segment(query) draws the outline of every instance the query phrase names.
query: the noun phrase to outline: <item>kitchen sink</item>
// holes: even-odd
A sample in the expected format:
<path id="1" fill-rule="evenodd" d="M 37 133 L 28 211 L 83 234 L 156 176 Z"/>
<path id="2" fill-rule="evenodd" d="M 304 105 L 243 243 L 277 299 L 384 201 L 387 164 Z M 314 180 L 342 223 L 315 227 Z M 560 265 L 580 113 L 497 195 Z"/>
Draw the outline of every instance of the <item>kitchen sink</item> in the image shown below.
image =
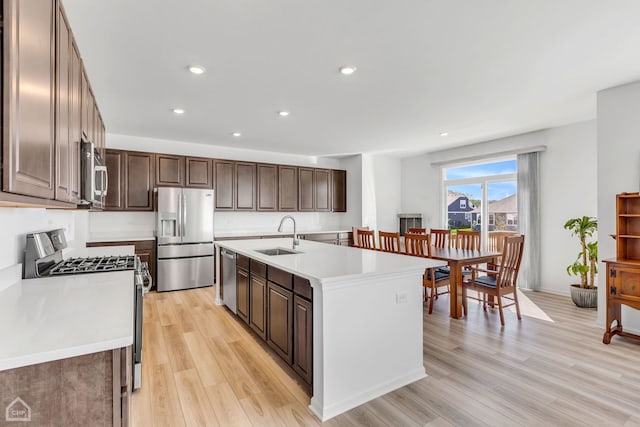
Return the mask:
<path id="1" fill-rule="evenodd" d="M 287 255 L 292 254 L 299 254 L 303 252 L 282 248 L 273 248 L 271 249 L 267 249 L 257 250 L 255 251 L 269 256 Z"/>

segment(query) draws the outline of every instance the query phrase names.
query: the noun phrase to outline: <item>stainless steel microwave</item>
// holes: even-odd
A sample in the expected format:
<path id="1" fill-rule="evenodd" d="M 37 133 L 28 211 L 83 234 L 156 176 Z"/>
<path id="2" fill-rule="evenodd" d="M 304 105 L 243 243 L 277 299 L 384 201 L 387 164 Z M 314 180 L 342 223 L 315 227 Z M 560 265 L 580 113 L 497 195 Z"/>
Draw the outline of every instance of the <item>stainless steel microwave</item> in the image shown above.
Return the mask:
<path id="1" fill-rule="evenodd" d="M 95 208 L 102 208 L 107 194 L 108 182 L 107 169 L 102 158 L 93 143 L 83 139 L 81 145 L 81 161 L 82 179 L 81 183 L 82 193 L 82 203 L 87 204 Z"/>

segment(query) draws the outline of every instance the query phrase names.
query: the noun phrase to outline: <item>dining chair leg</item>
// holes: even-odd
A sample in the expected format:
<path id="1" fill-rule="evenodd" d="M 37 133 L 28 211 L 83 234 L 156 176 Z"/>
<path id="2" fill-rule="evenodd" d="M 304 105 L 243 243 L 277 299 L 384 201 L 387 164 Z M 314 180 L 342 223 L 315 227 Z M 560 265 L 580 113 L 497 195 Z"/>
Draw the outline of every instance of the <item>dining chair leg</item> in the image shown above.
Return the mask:
<path id="1" fill-rule="evenodd" d="M 500 296 L 497 297 L 501 324 L 503 326 L 505 325 L 504 314 L 503 310 L 502 297 Z"/>
<path id="2" fill-rule="evenodd" d="M 432 314 L 434 299 L 434 293 L 437 299 L 437 289 L 435 286 L 435 282 L 433 279 L 434 276 L 432 276 L 431 291 L 431 297 L 429 303 L 429 309 L 428 313 L 431 314 Z M 435 274 L 435 272 L 432 272 L 432 274 Z"/>
<path id="3" fill-rule="evenodd" d="M 480 295 L 482 299 L 483 310 L 486 312 L 487 308 L 487 294 L 485 293 L 480 293 Z"/>
<path id="4" fill-rule="evenodd" d="M 519 320 L 521 320 L 521 315 L 518 298 L 517 291 L 517 287 L 514 291 L 514 298 L 516 310 L 517 318 Z"/>

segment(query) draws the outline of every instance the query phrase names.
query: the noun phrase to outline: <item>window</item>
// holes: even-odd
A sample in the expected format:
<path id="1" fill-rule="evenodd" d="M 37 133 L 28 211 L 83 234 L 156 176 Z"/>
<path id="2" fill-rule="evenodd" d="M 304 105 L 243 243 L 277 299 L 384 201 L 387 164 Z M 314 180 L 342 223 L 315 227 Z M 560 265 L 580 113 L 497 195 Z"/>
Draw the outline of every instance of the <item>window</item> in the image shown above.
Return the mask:
<path id="1" fill-rule="evenodd" d="M 442 174 L 445 197 L 443 223 L 447 224 L 449 229 L 461 229 L 478 230 L 482 232 L 481 241 L 483 245 L 500 238 L 506 234 L 511 234 L 517 232 L 517 165 L 515 156 L 508 158 L 493 159 L 475 163 L 443 168 Z M 483 216 L 489 220 L 484 224 L 481 220 Z"/>

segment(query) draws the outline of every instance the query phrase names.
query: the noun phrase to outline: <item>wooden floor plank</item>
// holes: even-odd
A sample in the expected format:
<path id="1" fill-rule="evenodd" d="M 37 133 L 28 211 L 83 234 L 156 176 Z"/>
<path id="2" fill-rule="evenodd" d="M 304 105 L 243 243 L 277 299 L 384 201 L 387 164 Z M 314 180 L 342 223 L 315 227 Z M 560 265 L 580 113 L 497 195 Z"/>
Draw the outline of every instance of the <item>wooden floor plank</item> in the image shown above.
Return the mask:
<path id="1" fill-rule="evenodd" d="M 207 395 L 196 370 L 192 369 L 174 373 L 176 386 L 182 410 L 187 426 L 211 426 L 216 427 L 220 425 L 214 411 L 211 406 L 208 400 Z"/>
<path id="2" fill-rule="evenodd" d="M 243 427 L 252 425 L 247 415 L 242 408 L 239 401 L 228 383 L 224 382 L 218 384 L 212 385 L 206 388 L 207 396 L 217 416 L 221 426 L 232 426 Z"/>

